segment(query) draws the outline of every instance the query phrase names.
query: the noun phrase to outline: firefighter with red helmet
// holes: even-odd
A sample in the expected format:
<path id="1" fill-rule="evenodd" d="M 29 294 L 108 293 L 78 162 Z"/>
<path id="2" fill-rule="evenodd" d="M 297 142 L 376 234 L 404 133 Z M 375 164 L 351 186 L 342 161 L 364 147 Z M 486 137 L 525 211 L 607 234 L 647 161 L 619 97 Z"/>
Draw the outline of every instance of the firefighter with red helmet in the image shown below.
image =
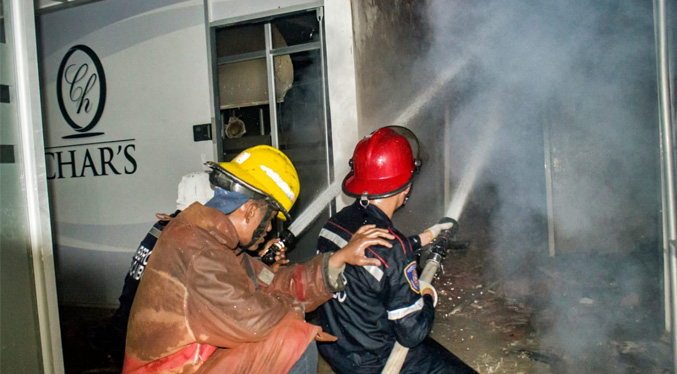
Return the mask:
<path id="1" fill-rule="evenodd" d="M 318 243 L 318 253 L 332 252 L 345 246 L 360 226 L 370 223 L 388 231 L 396 237 L 390 241 L 391 247 L 376 245 L 369 248 L 365 255 L 379 260 L 378 266 L 357 267 L 348 265 L 344 271 L 346 282 L 344 290 L 335 292 L 332 299 L 319 308 L 318 317 L 323 330 L 338 337 L 336 342 L 318 344 L 319 351 L 336 373 L 381 373 L 396 341 L 410 349 L 400 373 L 477 373 L 473 369 L 428 336 L 433 324 L 437 296 L 434 287 L 418 280 L 416 252 L 444 230 L 451 229 L 454 223 L 442 221 L 417 235 L 408 237 L 394 227 L 391 219 L 396 210 L 406 203 L 421 162 L 413 154 L 419 150 L 415 134 L 403 127 L 384 127 L 364 138 L 356 146 L 351 162 L 352 171 L 343 180 L 343 193 L 356 198 L 355 202 L 332 217 L 320 232 Z"/>

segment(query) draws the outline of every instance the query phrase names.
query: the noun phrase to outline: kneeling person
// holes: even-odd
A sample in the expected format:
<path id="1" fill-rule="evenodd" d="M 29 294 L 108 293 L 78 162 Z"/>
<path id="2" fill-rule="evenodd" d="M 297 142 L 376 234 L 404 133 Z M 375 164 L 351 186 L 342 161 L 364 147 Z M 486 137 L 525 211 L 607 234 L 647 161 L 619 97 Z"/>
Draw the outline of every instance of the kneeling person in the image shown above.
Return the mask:
<path id="1" fill-rule="evenodd" d="M 304 312 L 315 309 L 343 287 L 342 270 L 346 263 L 357 265 L 374 265 L 379 261 L 364 257 L 364 249 L 370 245 L 389 245 L 382 237 L 393 238 L 383 230 L 364 227 L 347 246 L 337 252 L 318 256 L 304 264 L 281 268 L 275 274 L 270 268 L 246 254 L 243 250 L 254 250 L 262 243 L 274 216 L 289 220 L 288 211 L 295 201 L 299 191 L 298 177 L 292 164 L 283 153 L 269 146 L 257 146 L 244 151 L 231 162 L 212 165 L 211 182 L 216 186 L 213 198 L 205 204 L 194 203 L 169 223 L 158 240 L 138 289 L 130 317 L 123 373 L 268 373 L 311 372 L 317 368 L 315 338 L 321 334 L 321 328 L 304 322 Z"/>
<path id="2" fill-rule="evenodd" d="M 420 285 L 417 277 L 416 251 L 427 244 L 444 229 L 450 229 L 453 224 L 438 224 L 418 235 L 407 237 L 395 228 L 391 220 L 394 212 L 405 204 L 420 162 L 414 159 L 408 138 L 391 128 L 382 128 L 360 141 L 356 147 L 352 160 L 353 169 L 343 181 L 344 193 L 359 199 L 333 216 L 320 232 L 318 247 L 319 253 L 329 253 L 345 246 L 362 224 L 373 224 L 395 235 L 389 246 L 376 245 L 369 248 L 366 256 L 379 260 L 376 266 L 357 267 L 348 265 L 344 271 L 347 281 L 345 289 L 334 294 L 333 298 L 319 309 L 318 316 L 323 329 L 338 338 L 338 342 L 319 344 L 320 353 L 337 373 L 381 373 L 396 341 L 409 349 L 401 373 L 477 373 L 473 369 L 428 336 L 434 321 L 435 292 L 431 285 Z M 414 134 L 404 132 L 414 141 Z"/>

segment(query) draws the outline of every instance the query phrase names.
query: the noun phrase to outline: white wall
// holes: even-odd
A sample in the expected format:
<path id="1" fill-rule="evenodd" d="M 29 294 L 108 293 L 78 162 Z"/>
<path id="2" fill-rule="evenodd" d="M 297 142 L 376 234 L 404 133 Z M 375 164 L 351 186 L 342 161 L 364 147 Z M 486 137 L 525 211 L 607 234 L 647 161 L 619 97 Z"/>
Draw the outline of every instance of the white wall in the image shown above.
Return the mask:
<path id="1" fill-rule="evenodd" d="M 182 175 L 200 168 L 203 159 L 215 159 L 212 142 L 193 142 L 192 126 L 212 121 L 209 67 L 205 19 L 213 26 L 236 20 L 253 19 L 268 14 L 279 14 L 323 5 L 322 1 L 296 0 L 257 1 L 235 0 L 148 0 L 142 1 L 121 0 L 97 2 L 44 14 L 38 18 L 42 87 L 50 196 L 56 246 L 58 291 L 61 303 L 115 305 L 133 252 L 155 219 L 153 213 L 174 211 L 176 186 Z M 336 178 L 343 179 L 354 146 L 358 140 L 357 113 L 351 13 L 349 1 L 335 1 L 325 5 L 325 20 L 328 79 Z M 63 139 L 76 132 L 66 123 L 57 103 L 56 84 L 59 65 L 70 48 L 81 43 L 92 49 L 101 61 L 106 76 L 107 92 L 104 112 L 99 123 L 89 132 L 104 132 L 96 137 Z M 102 173 L 101 148 L 109 147 L 116 153 L 111 163 L 121 174 L 114 176 L 108 164 L 108 175 L 93 176 L 95 170 Z M 71 151 L 75 154 L 76 172 L 85 176 L 71 178 L 69 165 L 62 165 L 63 176 L 58 174 L 57 152 L 69 162 Z M 205 17 L 205 2 L 209 9 Z M 339 209 L 345 203 L 340 198 Z"/>
<path id="2" fill-rule="evenodd" d="M 210 85 L 203 1 L 122 0 L 98 2 L 42 15 L 38 18 L 41 81 L 49 184 L 57 257 L 57 285 L 61 303 L 116 305 L 133 252 L 154 221 L 156 212 L 173 212 L 175 208 L 176 188 L 182 174 L 201 169 L 203 159 L 214 159 L 211 141 L 193 142 L 193 125 L 211 122 Z M 107 85 L 105 108 L 99 123 L 89 132 L 104 132 L 99 136 L 71 139 L 62 137 L 76 133 L 66 122 L 57 102 L 56 81 L 62 59 L 71 47 L 78 44 L 86 45 L 98 55 L 104 69 Z M 71 165 L 63 165 L 64 174 L 59 177 L 56 160 L 58 152 L 69 161 L 73 151 L 77 177 L 72 177 Z M 105 175 L 94 176 L 95 172 L 102 174 L 102 149 L 108 147 L 114 154 Z M 119 175 L 112 172 L 111 165 L 119 171 Z"/>

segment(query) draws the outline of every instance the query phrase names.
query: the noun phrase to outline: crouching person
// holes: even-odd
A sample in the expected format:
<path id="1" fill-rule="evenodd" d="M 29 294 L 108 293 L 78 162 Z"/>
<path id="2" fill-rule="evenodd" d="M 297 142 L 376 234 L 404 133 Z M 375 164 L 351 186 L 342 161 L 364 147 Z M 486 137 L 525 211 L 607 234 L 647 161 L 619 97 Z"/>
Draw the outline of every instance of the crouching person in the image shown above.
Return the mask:
<path id="1" fill-rule="evenodd" d="M 359 265 L 378 265 L 378 260 L 365 257 L 364 251 L 370 245 L 389 245 L 385 239 L 394 239 L 386 231 L 370 226 L 362 227 L 348 244 L 338 251 L 317 256 L 305 264 L 280 268 L 275 274 L 267 266 L 249 256 L 245 251 L 254 251 L 262 243 L 274 217 L 289 220 L 288 214 L 298 195 L 300 186 L 294 166 L 282 152 L 267 146 L 257 146 L 244 151 L 231 162 L 212 165 L 211 182 L 216 186 L 214 197 L 205 204 L 195 203 L 170 222 L 159 238 L 140 284 L 132 309 L 129 323 L 123 373 L 317 373 L 317 350 L 314 340 L 325 336 L 319 327 L 304 322 L 304 312 L 315 309 L 344 287 L 343 270 L 346 264 Z"/>
<path id="2" fill-rule="evenodd" d="M 418 235 L 407 237 L 395 227 L 392 218 L 396 211 L 406 204 L 421 162 L 418 158 L 418 140 L 412 132 L 400 127 L 383 127 L 362 139 L 355 148 L 351 162 L 352 169 L 343 181 L 343 190 L 347 195 L 355 197 L 356 201 L 333 216 L 321 231 L 317 246 L 320 253 L 331 253 L 348 242 L 361 225 L 368 223 L 388 230 L 396 236 L 388 247 L 372 246 L 367 256 L 380 260 L 377 267 L 346 266 L 345 273 L 347 280 L 346 288 L 321 307 L 318 315 L 321 326 L 329 333 L 338 337 L 338 342 L 319 345 L 319 351 L 337 374 L 373 374 L 382 373 L 396 342 L 409 349 L 400 374 L 476 374 L 476 371 L 451 352 L 428 336 L 433 326 L 437 295 L 432 285 L 419 282 L 416 270 L 417 250 L 430 242 L 444 230 L 452 229 L 453 222 L 436 224 Z"/>

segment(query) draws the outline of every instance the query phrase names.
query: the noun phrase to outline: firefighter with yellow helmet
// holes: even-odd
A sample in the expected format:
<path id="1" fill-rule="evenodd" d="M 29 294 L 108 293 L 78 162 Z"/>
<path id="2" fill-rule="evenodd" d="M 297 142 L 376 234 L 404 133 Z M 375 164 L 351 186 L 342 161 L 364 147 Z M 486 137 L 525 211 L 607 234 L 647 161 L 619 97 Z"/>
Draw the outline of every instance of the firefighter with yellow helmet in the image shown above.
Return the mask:
<path id="1" fill-rule="evenodd" d="M 370 226 L 361 227 L 345 247 L 333 253 L 319 255 L 306 263 L 282 268 L 275 272 L 259 261 L 253 260 L 243 249 L 254 250 L 262 243 L 274 217 L 290 221 L 289 211 L 297 200 L 300 189 L 299 178 L 293 165 L 283 153 L 269 146 L 256 146 L 242 152 L 229 163 L 207 163 L 212 170 L 210 180 L 216 186 L 214 196 L 206 204 L 194 203 L 169 223 L 159 238 L 144 274 L 131 312 L 123 373 L 195 372 L 206 373 L 317 373 L 317 350 L 315 340 L 332 339 L 318 327 L 305 322 L 304 313 L 315 309 L 344 287 L 343 270 L 346 264 L 362 266 L 377 265 L 379 261 L 365 257 L 364 250 L 371 245 L 386 245 L 394 238 L 386 231 Z"/>

